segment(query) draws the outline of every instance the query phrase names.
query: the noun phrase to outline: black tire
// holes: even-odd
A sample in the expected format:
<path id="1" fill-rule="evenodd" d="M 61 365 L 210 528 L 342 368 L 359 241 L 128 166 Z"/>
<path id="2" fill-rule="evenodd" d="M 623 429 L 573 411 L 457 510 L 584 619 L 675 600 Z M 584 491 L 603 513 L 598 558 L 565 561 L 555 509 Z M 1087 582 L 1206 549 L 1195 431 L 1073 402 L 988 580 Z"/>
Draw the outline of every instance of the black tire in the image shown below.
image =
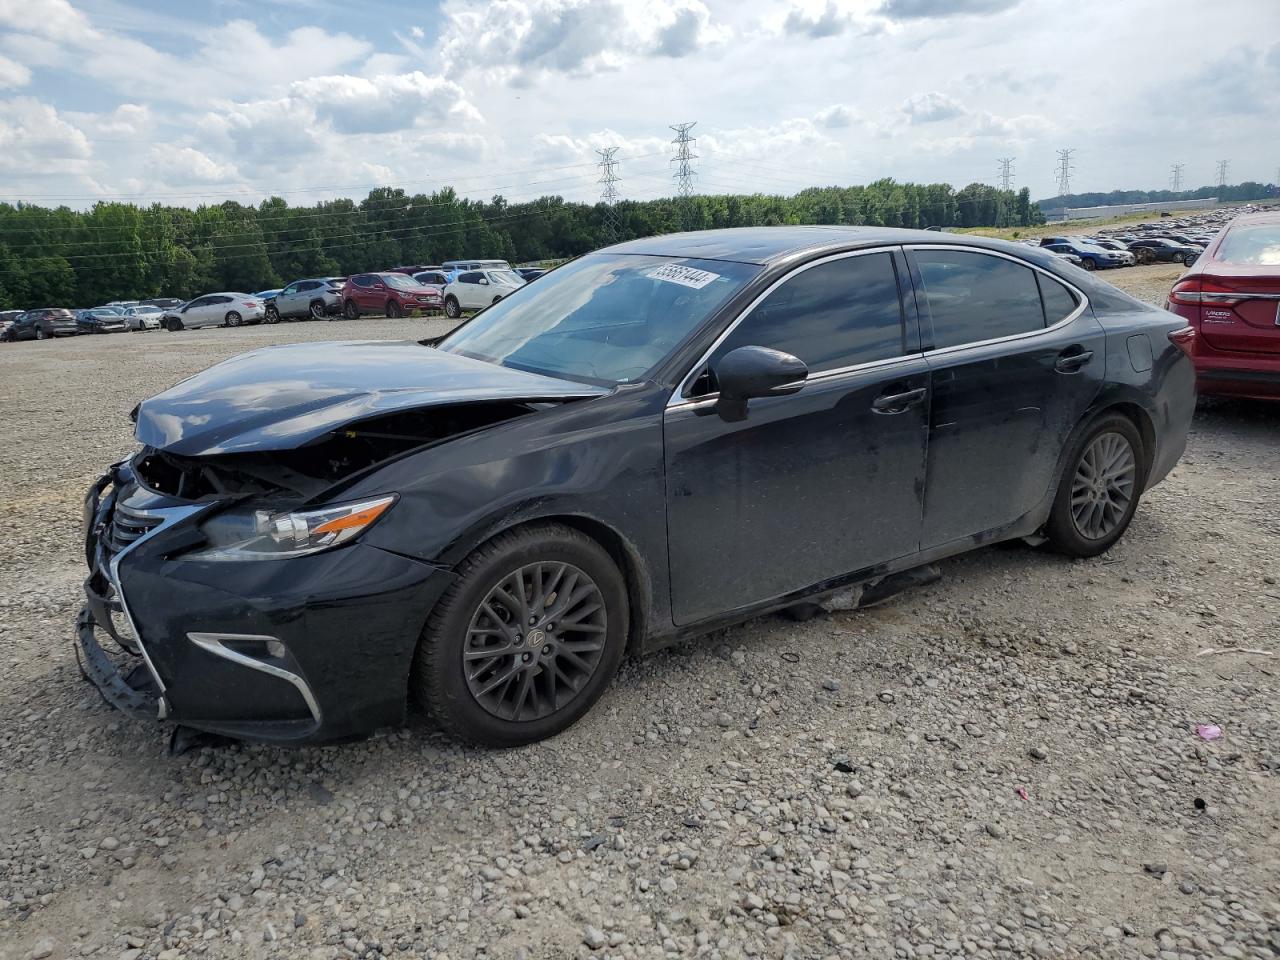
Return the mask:
<path id="1" fill-rule="evenodd" d="M 1082 261 L 1082 266 L 1086 271 L 1091 272 L 1097 269 L 1097 262 L 1091 258 L 1085 257 Z"/>
<path id="2" fill-rule="evenodd" d="M 1185 253 L 1182 258 L 1183 264 L 1188 267 L 1192 266 L 1198 258 L 1198 255 L 1194 253 Z"/>
<path id="3" fill-rule="evenodd" d="M 348 320 L 354 320 L 359 318 L 359 308 L 353 300 L 347 300 L 344 305 L 343 314 Z"/>
<path id="4" fill-rule="evenodd" d="M 43 327 L 37 325 L 36 330 L 36 340 L 44 340 L 49 339 L 49 335 Z"/>
<path id="5" fill-rule="evenodd" d="M 445 298 L 444 307 L 444 311 L 446 316 L 451 319 L 458 319 L 461 315 L 461 310 L 460 305 L 456 298 L 451 295 Z"/>
<path id="6" fill-rule="evenodd" d="M 312 320 L 320 320 L 325 318 L 326 313 L 326 309 L 324 301 L 317 300 L 312 302 L 309 306 L 309 314 Z"/>
<path id="7" fill-rule="evenodd" d="M 275 305 L 268 305 L 265 310 L 265 322 L 268 324 L 276 324 L 280 322 L 281 318 L 278 309 Z"/>
<path id="8" fill-rule="evenodd" d="M 579 719 L 599 698 L 618 669 L 625 648 L 629 618 L 628 598 L 623 577 L 607 551 L 584 533 L 556 523 L 539 523 L 500 534 L 473 551 L 457 568 L 457 577 L 429 616 L 412 666 L 411 690 L 445 730 L 455 737 L 494 747 L 512 747 L 532 743 L 558 734 Z M 544 716 L 520 721 L 501 717 L 479 701 L 469 685 L 463 658 L 471 627 L 482 605 L 505 580 L 530 564 L 569 564 L 592 581 L 603 603 L 604 624 L 593 627 L 604 638 L 592 671 L 580 678 L 580 686 L 570 692 L 570 697 Z M 530 683 L 548 675 L 539 656 Z M 558 643 L 563 642 L 548 625 L 546 637 Z M 515 656 L 530 657 L 526 654 L 503 654 L 514 658 L 510 670 L 527 669 L 516 666 Z M 535 695 L 545 698 L 546 685 Z"/>
<path id="9" fill-rule="evenodd" d="M 169 318 L 166 322 L 166 329 L 170 332 L 178 332 L 184 329 L 184 326 L 180 319 L 176 318 Z"/>
<path id="10" fill-rule="evenodd" d="M 1147 468 L 1146 456 L 1139 430 L 1128 417 L 1114 413 L 1102 415 L 1080 431 L 1070 446 L 1045 532 L 1052 547 L 1062 553 L 1074 557 L 1094 557 L 1106 552 L 1125 533 L 1137 508 L 1145 484 Z M 1101 535 L 1086 535 L 1073 513 L 1073 491 L 1087 451 L 1105 435 L 1118 436 L 1128 443 L 1134 462 L 1132 484 L 1123 509 Z"/>
<path id="11" fill-rule="evenodd" d="M 385 310 L 385 316 L 388 318 L 398 318 L 403 317 L 404 313 L 402 308 L 398 302 L 394 300 L 389 300 L 386 305 Z"/>
<path id="12" fill-rule="evenodd" d="M 225 325 L 229 327 L 239 327 L 242 323 L 242 316 L 236 311 L 229 311 L 224 318 Z"/>

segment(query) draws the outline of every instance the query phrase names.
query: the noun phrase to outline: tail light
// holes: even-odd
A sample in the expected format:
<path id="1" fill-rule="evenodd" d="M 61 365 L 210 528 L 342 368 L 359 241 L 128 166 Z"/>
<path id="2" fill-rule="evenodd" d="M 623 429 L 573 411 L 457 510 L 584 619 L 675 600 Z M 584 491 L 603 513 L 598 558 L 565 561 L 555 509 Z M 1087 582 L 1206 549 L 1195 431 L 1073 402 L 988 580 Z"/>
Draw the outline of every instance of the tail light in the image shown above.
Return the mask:
<path id="1" fill-rule="evenodd" d="M 1243 301 L 1246 297 L 1219 282 L 1205 278 L 1200 277 L 1181 280 L 1175 284 L 1169 295 L 1170 302 L 1186 305 L 1210 304 L 1224 306 L 1233 306 Z"/>
<path id="2" fill-rule="evenodd" d="M 1192 351 L 1196 336 L 1196 331 L 1192 326 L 1188 326 L 1172 331 L 1168 335 L 1168 339 L 1186 355 L 1190 358 Z"/>
<path id="3" fill-rule="evenodd" d="M 246 301 L 242 304 L 247 308 L 253 309 L 257 308 L 258 304 L 256 301 Z"/>

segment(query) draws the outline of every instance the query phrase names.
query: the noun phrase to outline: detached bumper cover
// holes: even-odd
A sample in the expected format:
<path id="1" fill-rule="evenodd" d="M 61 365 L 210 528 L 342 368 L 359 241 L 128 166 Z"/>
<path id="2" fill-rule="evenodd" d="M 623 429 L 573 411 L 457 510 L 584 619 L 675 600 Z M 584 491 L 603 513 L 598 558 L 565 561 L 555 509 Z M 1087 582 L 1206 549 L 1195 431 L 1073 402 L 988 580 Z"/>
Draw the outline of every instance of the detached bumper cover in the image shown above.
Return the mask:
<path id="1" fill-rule="evenodd" d="M 77 653 L 88 675 L 108 702 L 135 716 L 166 717 L 189 727 L 243 739 L 299 743 L 351 738 L 404 721 L 409 668 L 426 615 L 453 577 L 447 569 L 359 543 L 304 557 L 271 561 L 215 562 L 175 559 L 200 542 L 198 516 L 216 505 L 167 500 L 136 485 L 127 466 L 120 466 L 91 489 L 86 505 L 87 604 L 78 621 Z M 107 632 L 138 657 L 136 670 L 118 668 L 95 641 L 94 627 Z"/>

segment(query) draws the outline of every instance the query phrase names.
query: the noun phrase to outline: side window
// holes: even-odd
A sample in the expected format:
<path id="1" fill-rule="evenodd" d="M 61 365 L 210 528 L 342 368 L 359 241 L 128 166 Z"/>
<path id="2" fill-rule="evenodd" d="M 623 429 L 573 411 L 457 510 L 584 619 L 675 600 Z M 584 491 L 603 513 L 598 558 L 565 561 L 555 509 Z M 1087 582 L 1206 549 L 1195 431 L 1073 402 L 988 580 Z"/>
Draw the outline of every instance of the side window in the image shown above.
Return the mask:
<path id="1" fill-rule="evenodd" d="M 803 270 L 770 293 L 729 335 L 712 356 L 712 369 L 718 359 L 737 347 L 749 345 L 764 346 L 792 354 L 805 362 L 812 373 L 901 356 L 904 352 L 904 322 L 894 261 L 891 253 L 876 253 L 842 258 Z"/>
<path id="2" fill-rule="evenodd" d="M 478 284 L 480 279 L 480 274 L 472 272 L 464 273 L 459 276 L 458 281 L 462 283 L 474 284 Z"/>
<path id="3" fill-rule="evenodd" d="M 1035 274 L 1039 286 L 1047 326 L 1051 326 L 1060 322 L 1072 313 L 1080 303 L 1075 295 L 1063 284 L 1043 274 Z"/>
<path id="4" fill-rule="evenodd" d="M 358 275 L 352 278 L 353 284 L 359 287 L 366 288 L 371 285 L 371 278 L 367 275 Z"/>
<path id="5" fill-rule="evenodd" d="M 279 292 L 282 295 L 289 295 L 294 293 L 301 289 L 300 284 L 289 284 Z"/>
<path id="6" fill-rule="evenodd" d="M 1045 328 L 1045 323 L 1035 273 L 1031 268 L 1001 257 L 965 251 L 916 249 L 915 253 L 923 281 L 924 295 L 932 321 L 934 348 L 942 348 L 995 339 Z"/>

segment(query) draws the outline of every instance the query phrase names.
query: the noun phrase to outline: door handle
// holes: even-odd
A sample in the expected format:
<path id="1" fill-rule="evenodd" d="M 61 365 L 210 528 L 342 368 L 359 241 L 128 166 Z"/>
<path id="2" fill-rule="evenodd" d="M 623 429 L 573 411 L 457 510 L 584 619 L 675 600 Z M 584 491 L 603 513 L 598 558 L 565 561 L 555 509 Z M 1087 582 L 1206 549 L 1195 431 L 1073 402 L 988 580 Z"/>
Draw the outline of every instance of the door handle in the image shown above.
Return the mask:
<path id="1" fill-rule="evenodd" d="M 1060 373 L 1075 373 L 1085 366 L 1094 356 L 1093 350 L 1077 350 L 1073 352 L 1071 347 L 1067 350 L 1060 354 L 1054 365 L 1056 371 Z"/>
<path id="2" fill-rule="evenodd" d="M 882 395 L 873 400 L 872 407 L 874 412 L 884 414 L 895 414 L 903 412 L 923 401 L 927 394 L 927 389 L 922 387 L 902 392 Z"/>

